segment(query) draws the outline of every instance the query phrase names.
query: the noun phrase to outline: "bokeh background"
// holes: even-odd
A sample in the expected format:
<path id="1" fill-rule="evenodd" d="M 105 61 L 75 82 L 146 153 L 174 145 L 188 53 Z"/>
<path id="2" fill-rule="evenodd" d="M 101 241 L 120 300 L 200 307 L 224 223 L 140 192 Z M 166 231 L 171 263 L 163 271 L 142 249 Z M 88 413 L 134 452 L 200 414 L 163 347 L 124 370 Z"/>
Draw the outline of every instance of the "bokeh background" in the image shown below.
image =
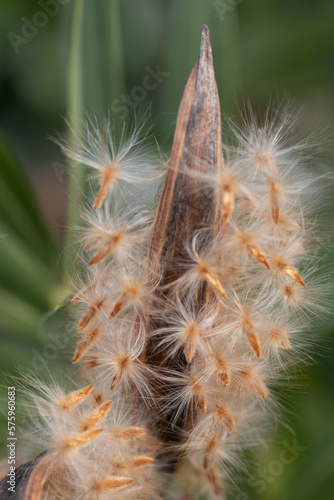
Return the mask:
<path id="1" fill-rule="evenodd" d="M 255 110 L 264 110 L 269 103 L 291 98 L 294 109 L 304 108 L 300 125 L 307 133 L 315 132 L 322 146 L 320 157 L 327 170 L 333 169 L 334 160 L 334 3 L 330 0 L 143 0 L 56 0 L 52 2 L 29 0 L 1 0 L 0 24 L 0 279 L 1 447 L 5 442 L 7 374 L 31 370 L 42 378 L 45 366 L 55 374 L 68 371 L 72 342 L 66 328 L 69 265 L 73 248 L 67 229 L 69 215 L 75 219 L 76 204 L 71 206 L 74 184 L 81 179 L 67 176 L 67 166 L 57 146 L 48 138 L 66 130 L 65 118 L 71 114 L 77 121 L 86 112 L 102 116 L 110 112 L 112 118 L 121 123 L 135 111 L 140 114 L 150 105 L 154 132 L 164 151 L 168 151 L 172 140 L 178 106 L 185 83 L 198 55 L 201 26 L 204 22 L 210 27 L 216 75 L 224 116 L 235 118 L 246 94 Z M 298 389 L 288 396 L 290 427 L 279 426 L 267 448 L 260 447 L 252 452 L 249 469 L 254 479 L 241 481 L 242 493 L 234 492 L 231 497 L 240 500 L 332 500 L 334 496 L 334 402 L 333 319 L 327 314 L 308 335 L 322 339 L 312 354 L 316 362 L 298 375 Z M 329 267 L 334 261 L 334 201 L 328 196 L 324 256 Z M 153 71 L 160 73 L 154 89 L 145 89 L 145 76 Z M 294 458 L 289 465 L 282 460 L 283 450 L 295 445 Z M 49 11 L 43 10 L 41 4 L 49 4 Z"/>

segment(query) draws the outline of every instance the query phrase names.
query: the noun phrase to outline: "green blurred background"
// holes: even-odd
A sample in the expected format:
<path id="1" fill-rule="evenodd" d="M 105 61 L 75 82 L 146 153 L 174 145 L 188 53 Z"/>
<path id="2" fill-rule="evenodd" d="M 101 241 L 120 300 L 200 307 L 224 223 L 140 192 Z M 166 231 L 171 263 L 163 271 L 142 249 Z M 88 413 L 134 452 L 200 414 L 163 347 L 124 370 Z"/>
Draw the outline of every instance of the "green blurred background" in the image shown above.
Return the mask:
<path id="1" fill-rule="evenodd" d="M 0 299 L 1 424 L 1 445 L 5 441 L 6 374 L 31 370 L 43 377 L 43 364 L 51 371 L 68 370 L 72 341 L 66 330 L 67 304 L 55 311 L 49 312 L 68 297 L 67 275 L 73 254 L 72 234 L 65 236 L 68 219 L 76 221 L 76 204 L 67 202 L 75 196 L 75 185 L 81 182 L 80 174 L 73 165 L 71 178 L 59 150 L 48 137 L 66 131 L 64 118 L 72 114 L 75 123 L 86 112 L 104 116 L 111 108 L 111 116 L 121 123 L 126 117 L 128 108 L 141 112 L 151 105 L 155 134 L 165 152 L 169 150 L 173 136 L 177 110 L 185 83 L 198 55 L 201 25 L 205 23 L 210 29 L 218 87 L 225 117 L 235 117 L 246 94 L 256 110 L 266 109 L 268 102 L 291 98 L 294 109 L 304 108 L 302 128 L 317 135 L 322 142 L 321 156 L 328 171 L 334 163 L 334 2 L 330 0 L 118 0 L 54 0 L 48 14 L 40 15 L 42 3 L 32 0 L 2 0 L 0 22 Z M 268 448 L 253 451 L 249 468 L 254 480 L 240 482 L 243 493 L 233 492 L 229 498 L 271 500 L 332 500 L 334 496 L 334 398 L 333 321 L 329 316 L 309 332 L 310 337 L 321 337 L 321 347 L 314 352 L 315 364 L 300 375 L 298 390 L 289 395 L 290 421 L 294 434 L 288 429 L 278 428 Z M 329 264 L 334 262 L 334 228 L 330 218 L 334 212 L 334 202 L 329 196 L 324 254 Z M 300 447 L 292 463 L 284 464 L 281 459 L 283 450 L 295 440 Z M 154 89 L 145 89 L 145 76 L 153 71 L 160 73 Z"/>

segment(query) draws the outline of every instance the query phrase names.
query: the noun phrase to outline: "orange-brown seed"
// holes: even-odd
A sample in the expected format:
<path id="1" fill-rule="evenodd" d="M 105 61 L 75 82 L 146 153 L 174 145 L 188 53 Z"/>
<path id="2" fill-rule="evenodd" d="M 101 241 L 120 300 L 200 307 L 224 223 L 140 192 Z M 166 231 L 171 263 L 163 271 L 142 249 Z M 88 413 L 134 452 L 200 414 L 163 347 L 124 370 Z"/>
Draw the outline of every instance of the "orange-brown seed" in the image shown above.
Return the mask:
<path id="1" fill-rule="evenodd" d="M 112 404 L 112 401 L 107 401 L 104 403 L 94 411 L 90 414 L 84 417 L 81 422 L 80 427 L 80 431 L 83 432 L 90 430 L 102 421 L 103 421 L 109 412 Z"/>
<path id="2" fill-rule="evenodd" d="M 117 168 L 115 163 L 113 163 L 106 168 L 101 168 L 100 172 L 101 176 L 101 180 L 100 189 L 97 195 L 93 208 L 95 211 L 100 208 L 106 196 L 111 185 L 117 181 Z"/>
<path id="3" fill-rule="evenodd" d="M 83 400 L 87 398 L 94 388 L 93 385 L 89 385 L 84 388 L 74 391 L 62 398 L 59 402 L 60 407 L 65 411 L 70 411 L 76 406 L 80 404 Z"/>
<path id="4" fill-rule="evenodd" d="M 92 483 L 90 489 L 95 492 L 101 492 L 114 491 L 125 487 L 135 481 L 131 478 L 122 477 L 116 476 L 108 476 L 101 480 L 96 481 Z"/>
<path id="5" fill-rule="evenodd" d="M 94 344 L 97 340 L 99 337 L 100 332 L 98 327 L 91 331 L 87 332 L 84 337 L 84 338 L 78 345 L 72 360 L 72 363 L 75 363 L 79 361 L 88 351 Z"/>
<path id="6" fill-rule="evenodd" d="M 215 406 L 214 416 L 223 423 L 223 425 L 233 434 L 237 434 L 236 425 L 234 418 L 230 412 L 227 408 L 221 405 L 216 403 Z"/>

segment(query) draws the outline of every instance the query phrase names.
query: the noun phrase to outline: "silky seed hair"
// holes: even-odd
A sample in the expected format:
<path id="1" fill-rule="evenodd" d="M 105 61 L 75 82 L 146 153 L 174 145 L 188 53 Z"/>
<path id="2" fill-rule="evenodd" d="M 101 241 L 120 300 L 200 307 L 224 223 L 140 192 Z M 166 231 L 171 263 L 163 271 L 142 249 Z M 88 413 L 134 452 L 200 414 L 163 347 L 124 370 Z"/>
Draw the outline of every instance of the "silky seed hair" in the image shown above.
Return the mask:
<path id="1" fill-rule="evenodd" d="M 220 212 L 216 226 L 196 231 L 190 242 L 185 241 L 182 256 L 174 265 L 181 273 L 167 285 L 160 284 L 159 274 L 153 278 L 147 253 L 154 215 L 152 207 L 124 204 L 115 183 L 134 184 L 157 180 L 158 162 L 151 167 L 142 152 L 127 159 L 131 147 L 129 141 L 116 154 L 110 125 L 106 124 L 103 135 L 97 126 L 92 130 L 87 127 L 85 141 L 80 143 L 79 152 L 65 148 L 69 156 L 99 172 L 99 184 L 95 189 L 91 209 L 85 209 L 82 218 L 80 257 L 87 269 L 72 300 L 76 315 L 77 345 L 72 361 L 80 370 L 84 387 L 66 394 L 57 384 L 38 385 L 38 393 L 32 393 L 33 406 L 37 412 L 34 435 L 47 444 L 55 465 L 44 487 L 44 499 L 88 498 L 158 498 L 165 484 L 165 477 L 155 460 L 161 445 L 154 435 L 154 419 L 150 413 L 150 404 L 159 405 L 158 418 L 162 421 L 172 412 L 175 426 L 181 414 L 188 414 L 189 424 L 179 445 L 187 464 L 189 475 L 194 471 L 200 479 L 202 489 L 209 491 L 212 498 L 220 498 L 222 482 L 239 463 L 238 452 L 259 442 L 259 427 L 266 427 L 266 419 L 275 419 L 278 408 L 271 390 L 289 368 L 301 359 L 308 346 L 302 331 L 309 323 L 307 312 L 316 299 L 313 278 L 318 240 L 308 213 L 309 198 L 317 184 L 305 170 L 305 156 L 301 145 L 289 145 L 290 123 L 285 115 L 257 124 L 254 114 L 244 130 L 232 125 L 233 147 L 224 146 L 223 153 L 227 166 L 218 176 L 199 174 L 204 189 L 209 185 L 220 195 Z M 156 349 L 167 359 L 183 359 L 180 370 L 163 370 L 146 363 L 145 352 L 148 338 L 152 338 Z M 170 390 L 164 395 L 154 391 L 154 380 L 168 381 Z M 151 330 L 148 326 L 148 315 L 162 319 L 166 326 Z M 198 292 L 204 282 L 208 295 L 202 306 L 198 307 Z M 168 286 L 168 298 L 159 301 L 154 295 L 157 289 L 164 290 Z M 111 162 L 118 177 L 112 181 L 105 173 Z M 184 176 L 196 176 L 185 166 Z M 138 141 L 138 134 L 134 133 L 132 143 Z"/>
<path id="2" fill-rule="evenodd" d="M 205 492 L 213 499 L 222 498 L 224 482 L 235 481 L 235 471 L 243 467 L 243 451 L 262 442 L 263 431 L 286 415 L 276 395 L 277 386 L 288 387 L 291 369 L 310 359 L 317 317 L 322 314 L 326 305 L 319 300 L 325 284 L 320 275 L 318 221 L 314 216 L 318 208 L 318 181 L 310 174 L 308 141 L 298 141 L 294 121 L 284 107 L 269 110 L 262 121 L 250 109 L 239 125 L 229 122 L 223 137 L 232 137 L 221 148 L 219 103 L 215 84 L 208 28 L 203 26 L 200 58 L 188 81 L 180 107 L 173 148 L 163 188 L 157 189 L 157 182 L 163 178 L 166 164 L 159 153 L 153 155 L 149 140 L 145 140 L 143 121 L 118 138 L 110 120 L 87 119 L 78 138 L 59 142 L 66 155 L 89 171 L 90 190 L 82 210 L 82 227 L 78 228 L 77 284 L 72 300 L 75 346 L 72 361 L 79 384 L 70 392 L 55 384 L 36 383 L 27 407 L 35 421 L 32 436 L 49 450 L 39 459 L 44 471 L 43 500 L 78 499 L 158 499 L 165 495 L 173 473 L 196 485 L 196 495 Z"/>
<path id="3" fill-rule="evenodd" d="M 31 376 L 25 375 L 24 390 L 28 397 L 26 410 L 29 416 L 29 430 L 27 434 L 33 444 L 48 449 L 48 459 L 52 461 L 52 469 L 44 486 L 41 498 L 57 500 L 78 498 L 83 499 L 127 499 L 138 498 L 143 500 L 148 498 L 157 499 L 161 497 L 159 493 L 165 481 L 163 472 L 158 470 L 154 461 L 160 446 L 158 441 L 143 426 L 146 419 L 142 419 L 139 412 L 134 416 L 121 401 L 113 408 L 114 402 L 107 398 L 106 391 L 99 391 L 91 384 L 69 392 L 65 390 L 49 377 L 48 383 L 38 382 Z"/>

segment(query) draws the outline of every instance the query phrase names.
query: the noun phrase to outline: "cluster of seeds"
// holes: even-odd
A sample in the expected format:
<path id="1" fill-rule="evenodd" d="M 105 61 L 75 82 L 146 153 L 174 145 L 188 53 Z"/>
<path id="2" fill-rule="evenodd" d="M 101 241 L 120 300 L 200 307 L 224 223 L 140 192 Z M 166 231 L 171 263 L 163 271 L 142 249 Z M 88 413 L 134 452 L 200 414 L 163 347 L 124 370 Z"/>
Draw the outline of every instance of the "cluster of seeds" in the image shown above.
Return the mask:
<path id="1" fill-rule="evenodd" d="M 79 363 L 81 375 L 91 385 L 68 396 L 56 394 L 45 403 L 38 402 L 41 415 L 48 404 L 46 424 L 52 438 L 50 448 L 57 456 L 57 466 L 46 485 L 47 499 L 157 498 L 164 487 L 163 474 L 152 463 L 167 427 L 170 436 L 174 429 L 179 438 L 164 441 L 162 458 L 169 446 L 185 460 L 204 490 L 210 491 L 210 498 L 221 498 L 222 479 L 239 461 L 236 451 L 258 443 L 258 430 L 278 411 L 270 386 L 283 379 L 285 371 L 296 359 L 304 344 L 302 334 L 315 287 L 312 283 L 313 257 L 311 230 L 305 207 L 310 205 L 309 193 L 310 179 L 305 174 L 302 145 L 290 145 L 293 128 L 290 120 L 278 116 L 259 127 L 253 116 L 243 130 L 233 126 L 233 146 L 223 146 L 223 163 L 212 173 L 192 168 L 191 164 L 181 165 L 182 182 L 195 194 L 200 190 L 209 192 L 215 208 L 214 224 L 195 230 L 174 249 L 168 262 L 171 278 L 166 281 L 162 264 L 156 265 L 151 239 L 155 229 L 154 202 L 142 189 L 163 175 L 136 131 L 116 149 L 110 126 L 87 128 L 75 152 L 66 144 L 61 145 L 69 157 L 97 171 L 98 187 L 94 178 L 95 200 L 82 216 L 85 223 L 80 254 L 85 270 L 74 298 L 78 341 L 72 362 Z M 120 428 L 109 412 L 112 398 L 119 417 L 123 411 L 133 424 L 128 428 Z M 82 410 L 81 402 L 89 396 L 91 409 Z M 142 421 L 154 436 L 148 439 L 145 430 L 137 427 Z"/>
<path id="2" fill-rule="evenodd" d="M 152 487 L 157 488 L 156 472 L 153 465 L 158 445 L 157 441 L 149 435 L 147 429 L 131 425 L 134 419 L 126 411 L 120 412 L 120 407 L 113 412 L 111 400 L 102 402 L 102 398 L 96 394 L 92 385 L 66 394 L 58 385 L 46 386 L 41 383 L 32 396 L 30 417 L 33 421 L 33 440 L 43 446 L 48 445 L 48 452 L 44 459 L 51 467 L 41 498 L 56 500 L 63 500 L 76 498 L 94 500 L 113 498 L 121 500 L 137 498 L 143 500 L 149 498 L 152 493 Z"/>

